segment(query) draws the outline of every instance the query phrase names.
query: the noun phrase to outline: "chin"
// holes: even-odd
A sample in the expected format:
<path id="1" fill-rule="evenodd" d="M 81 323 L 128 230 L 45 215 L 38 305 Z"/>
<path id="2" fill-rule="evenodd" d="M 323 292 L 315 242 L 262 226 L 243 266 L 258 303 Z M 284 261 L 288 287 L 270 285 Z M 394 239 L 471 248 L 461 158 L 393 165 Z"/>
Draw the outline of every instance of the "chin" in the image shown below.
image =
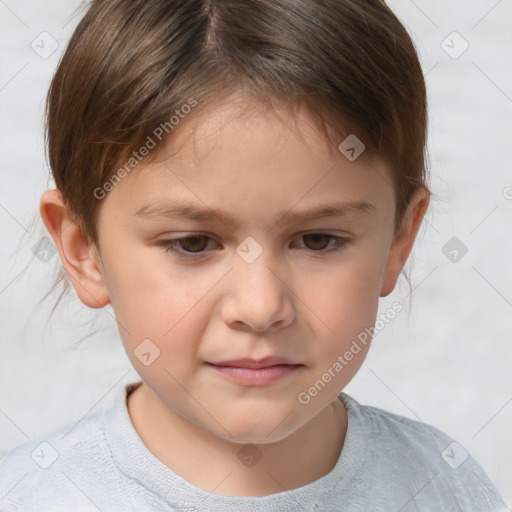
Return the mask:
<path id="1" fill-rule="evenodd" d="M 250 432 L 247 431 L 238 433 L 232 437 L 229 437 L 226 439 L 233 443 L 243 445 L 251 444 L 258 445 L 262 445 L 275 443 L 280 441 L 290 435 L 287 433 L 284 435 L 279 436 L 269 435 L 270 429 L 265 429 L 263 432 L 253 428 Z"/>
<path id="2" fill-rule="evenodd" d="M 293 426 L 287 422 L 285 423 L 282 416 L 276 417 L 263 418 L 256 413 L 251 416 L 246 415 L 238 421 L 232 418 L 222 424 L 229 433 L 222 429 L 216 429 L 217 435 L 230 442 L 240 444 L 255 444 L 263 445 L 278 442 L 286 438 L 301 426 L 297 424 Z M 287 419 L 291 419 L 291 414 Z"/>

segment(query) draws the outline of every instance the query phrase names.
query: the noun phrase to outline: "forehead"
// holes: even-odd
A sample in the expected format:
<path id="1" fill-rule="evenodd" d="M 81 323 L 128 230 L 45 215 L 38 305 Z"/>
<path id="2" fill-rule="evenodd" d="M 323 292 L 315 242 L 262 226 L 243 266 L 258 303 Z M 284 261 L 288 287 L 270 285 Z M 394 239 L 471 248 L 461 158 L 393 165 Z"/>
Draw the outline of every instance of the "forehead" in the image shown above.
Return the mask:
<path id="1" fill-rule="evenodd" d="M 336 148 L 329 147 L 329 142 L 304 111 L 292 118 L 286 110 L 272 112 L 254 105 L 241 107 L 237 102 L 224 104 L 208 112 L 183 121 L 175 132 L 156 151 L 149 163 L 143 162 L 111 192 L 107 202 L 128 204 L 132 214 L 147 212 L 152 205 L 165 206 L 179 200 L 206 207 L 221 206 L 226 213 L 232 212 L 232 218 L 259 207 L 258 217 L 271 210 L 280 211 L 297 207 L 314 208 L 317 202 L 375 203 L 377 207 L 393 201 L 393 190 L 390 173 L 382 159 L 373 154 L 363 152 L 356 160 L 351 161 Z"/>
<path id="2" fill-rule="evenodd" d="M 291 107 L 281 103 L 270 105 L 260 103 L 255 100 L 248 100 L 240 94 L 234 94 L 212 109 L 204 107 L 200 113 L 184 119 L 173 133 L 158 150 L 158 158 L 165 158 L 171 157 L 200 161 L 214 148 L 218 150 L 227 149 L 230 159 L 238 155 L 246 160 L 251 157 L 251 146 L 262 156 L 273 153 L 286 145 L 300 145 L 304 152 L 314 152 L 318 156 L 333 150 L 332 146 L 313 124 L 313 120 L 303 108 L 293 111 Z M 243 143 L 242 151 L 236 151 L 237 145 Z M 262 143 L 267 151 L 262 151 Z M 253 142 L 248 144 L 243 142 Z"/>

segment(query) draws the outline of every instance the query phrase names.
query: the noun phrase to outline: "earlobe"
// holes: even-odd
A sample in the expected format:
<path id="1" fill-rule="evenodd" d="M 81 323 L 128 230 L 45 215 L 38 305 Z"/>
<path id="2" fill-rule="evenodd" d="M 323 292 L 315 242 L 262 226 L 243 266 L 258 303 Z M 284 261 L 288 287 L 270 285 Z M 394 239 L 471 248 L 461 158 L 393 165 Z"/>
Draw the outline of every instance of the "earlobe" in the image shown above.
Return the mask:
<path id="1" fill-rule="evenodd" d="M 413 195 L 406 212 L 400 231 L 396 235 L 391 246 L 383 278 L 380 296 L 384 297 L 390 294 L 395 287 L 398 277 L 406 262 L 412 249 L 418 231 L 428 207 L 430 199 L 430 194 L 428 190 L 422 187 Z"/>
<path id="2" fill-rule="evenodd" d="M 92 308 L 102 308 L 110 302 L 109 295 L 105 283 L 99 255 L 94 244 L 85 236 L 68 209 L 59 190 L 54 189 L 45 191 L 40 200 L 40 212 L 42 219 L 58 250 L 64 268 L 71 281 L 74 288 L 81 301 L 86 305 Z"/>

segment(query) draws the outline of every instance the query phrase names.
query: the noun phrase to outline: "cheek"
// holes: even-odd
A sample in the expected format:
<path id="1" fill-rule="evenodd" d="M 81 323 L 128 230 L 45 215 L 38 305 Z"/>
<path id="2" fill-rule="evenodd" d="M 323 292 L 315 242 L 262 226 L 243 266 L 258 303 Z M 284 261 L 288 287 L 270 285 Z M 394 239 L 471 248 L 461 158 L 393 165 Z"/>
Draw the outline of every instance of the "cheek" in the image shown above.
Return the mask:
<path id="1" fill-rule="evenodd" d="M 184 269 L 166 259 L 165 254 L 157 248 L 150 247 L 128 251 L 129 255 L 121 256 L 113 253 L 106 263 L 108 279 L 107 285 L 114 309 L 129 318 L 149 314 L 154 321 L 155 317 L 161 317 L 164 322 L 172 325 L 173 320 L 184 315 L 191 302 L 197 301 L 203 292 L 202 290 L 207 284 Z"/>
<path id="2" fill-rule="evenodd" d="M 338 265 L 331 266 L 329 272 L 321 275 L 317 274 L 314 278 L 302 279 L 300 289 L 297 290 L 297 294 L 303 301 L 307 307 L 325 323 L 326 332 L 334 331 L 336 336 L 349 334 L 352 329 L 363 329 L 374 322 L 377 311 L 382 278 L 383 262 L 373 257 L 358 253 L 343 261 Z"/>
<path id="3" fill-rule="evenodd" d="M 179 345 L 179 355 L 188 353 L 183 347 L 189 347 L 192 353 L 197 336 L 195 334 L 205 328 L 208 321 L 208 313 L 203 306 L 205 297 L 219 279 L 218 272 L 196 272 L 167 263 L 165 256 L 152 257 L 152 252 L 145 250 L 138 256 L 132 252 L 129 259 L 113 258 L 108 268 L 108 287 L 112 305 L 119 325 L 119 330 L 127 351 L 131 351 L 146 338 L 153 340 L 162 351 L 173 351 L 174 345 Z"/>
<path id="4" fill-rule="evenodd" d="M 348 383 L 360 368 L 369 349 L 372 337 L 371 335 L 378 309 L 384 257 L 379 258 L 372 252 L 367 253 L 359 252 L 348 257 L 337 266 L 333 266 L 329 274 L 302 281 L 301 297 L 309 297 L 303 301 L 316 318 L 316 350 L 313 356 L 316 363 L 315 377 L 325 382 L 329 382 L 334 395 Z"/>

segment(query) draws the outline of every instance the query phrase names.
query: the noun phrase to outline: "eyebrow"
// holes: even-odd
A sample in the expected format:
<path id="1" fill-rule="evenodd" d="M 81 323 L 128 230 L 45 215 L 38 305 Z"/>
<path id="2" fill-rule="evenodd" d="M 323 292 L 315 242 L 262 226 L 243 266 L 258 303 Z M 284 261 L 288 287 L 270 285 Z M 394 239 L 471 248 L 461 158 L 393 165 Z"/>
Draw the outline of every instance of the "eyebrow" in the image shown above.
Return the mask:
<path id="1" fill-rule="evenodd" d="M 189 202 L 178 204 L 168 204 L 156 203 L 144 206 L 137 210 L 134 215 L 144 219 L 152 219 L 183 218 L 200 221 L 216 220 L 226 225 L 237 228 L 240 224 L 237 216 L 223 209 L 212 210 L 204 206 Z M 300 211 L 294 212 L 293 209 L 280 211 L 276 215 L 276 224 L 285 218 L 287 223 L 299 223 L 329 217 L 344 217 L 359 213 L 368 213 L 375 210 L 375 207 L 370 203 L 362 201 L 323 203 L 311 208 Z"/>

